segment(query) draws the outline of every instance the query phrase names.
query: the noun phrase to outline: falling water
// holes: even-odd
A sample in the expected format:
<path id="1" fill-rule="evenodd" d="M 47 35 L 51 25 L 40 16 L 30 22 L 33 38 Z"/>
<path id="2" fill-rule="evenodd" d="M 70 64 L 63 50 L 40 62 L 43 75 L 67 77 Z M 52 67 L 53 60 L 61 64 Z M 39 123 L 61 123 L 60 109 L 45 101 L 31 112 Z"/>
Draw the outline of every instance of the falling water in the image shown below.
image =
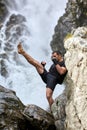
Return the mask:
<path id="1" fill-rule="evenodd" d="M 47 108 L 48 104 L 45 95 L 45 85 L 42 81 L 40 77 L 37 73 L 34 67 L 31 66 L 22 56 L 17 53 L 17 46 L 19 41 L 21 41 L 23 46 L 26 51 L 36 59 L 41 62 L 43 60 L 47 62 L 46 68 L 48 69 L 49 68 L 51 64 L 51 60 L 50 59 L 51 53 L 50 42 L 53 34 L 54 28 L 57 23 L 58 18 L 64 13 L 64 10 L 66 3 L 67 0 L 62 1 L 60 0 L 37 0 L 39 1 L 33 0 L 10 0 L 12 1 L 7 0 L 7 5 L 9 12 L 9 14 L 1 30 L 0 35 L 0 57 L 1 55 L 0 61 L 2 66 L 0 72 L 1 72 L 0 79 L 0 85 L 2 85 L 15 91 L 17 95 L 25 105 L 28 104 L 35 104 L 45 109 Z M 25 18 L 24 22 L 20 23 L 21 24 L 16 24 L 10 28 L 10 27 L 7 26 L 7 23 L 12 15 L 12 14 L 19 15 L 19 14 Z M 63 91 L 64 87 L 64 85 L 60 86 L 61 85 L 57 85 L 53 96 L 56 97 Z M 20 29 L 21 33 L 17 33 L 18 28 Z"/>

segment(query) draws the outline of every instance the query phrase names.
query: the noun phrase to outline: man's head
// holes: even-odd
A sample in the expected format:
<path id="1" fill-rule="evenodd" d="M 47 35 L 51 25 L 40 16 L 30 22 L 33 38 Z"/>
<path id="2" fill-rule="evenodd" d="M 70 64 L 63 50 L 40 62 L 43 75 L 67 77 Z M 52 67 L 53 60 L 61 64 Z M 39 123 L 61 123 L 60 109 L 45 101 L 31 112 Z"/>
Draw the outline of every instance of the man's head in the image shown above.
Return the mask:
<path id="1" fill-rule="evenodd" d="M 58 51 L 53 51 L 52 54 L 51 58 L 56 58 L 59 62 L 61 60 L 62 56 L 61 52 L 57 50 Z"/>

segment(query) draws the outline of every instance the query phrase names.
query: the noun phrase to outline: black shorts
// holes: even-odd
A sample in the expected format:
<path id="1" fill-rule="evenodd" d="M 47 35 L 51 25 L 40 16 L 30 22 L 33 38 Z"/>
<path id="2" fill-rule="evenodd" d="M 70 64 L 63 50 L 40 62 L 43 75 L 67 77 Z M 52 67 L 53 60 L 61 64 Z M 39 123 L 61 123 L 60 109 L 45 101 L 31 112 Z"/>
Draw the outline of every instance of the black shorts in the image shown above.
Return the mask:
<path id="1" fill-rule="evenodd" d="M 45 84 L 46 82 L 46 87 L 51 89 L 53 91 L 57 83 L 57 81 L 56 77 L 52 75 L 48 72 L 45 70 L 44 71 L 41 75 L 40 73 L 40 75 L 42 79 L 44 82 Z"/>

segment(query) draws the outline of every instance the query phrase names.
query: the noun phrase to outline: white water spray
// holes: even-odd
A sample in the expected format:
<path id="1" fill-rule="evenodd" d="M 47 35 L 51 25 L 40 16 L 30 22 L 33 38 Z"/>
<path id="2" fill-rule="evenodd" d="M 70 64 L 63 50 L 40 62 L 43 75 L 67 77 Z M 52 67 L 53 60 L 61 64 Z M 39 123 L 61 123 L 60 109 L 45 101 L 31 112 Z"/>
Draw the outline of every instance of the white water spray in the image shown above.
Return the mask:
<path id="1" fill-rule="evenodd" d="M 66 1 L 56 0 L 37 0 L 39 1 L 31 0 L 11 0 L 10 3 L 8 1 L 8 7 L 10 14 L 19 14 L 23 15 L 26 19 L 26 24 L 25 22 L 28 32 L 29 30 L 29 35 L 23 32 L 21 36 L 16 40 L 14 45 L 11 47 L 13 47 L 13 51 L 9 52 L 8 57 L 9 55 L 9 60 L 5 60 L 6 68 L 8 70 L 9 74 L 7 78 L 4 78 L 4 77 L 0 75 L 0 85 L 2 85 L 6 87 L 16 91 L 17 95 L 22 101 L 25 105 L 28 104 L 35 104 L 45 109 L 47 108 L 48 104 L 48 103 L 45 96 L 45 85 L 38 74 L 37 73 L 34 67 L 33 67 L 29 64 L 27 62 L 22 56 L 17 54 L 17 59 L 18 63 L 13 60 L 13 53 L 15 52 L 17 53 L 17 45 L 19 40 L 24 42 L 22 43 L 26 51 L 36 59 L 40 61 L 40 62 L 43 60 L 47 62 L 46 68 L 48 69 L 50 67 L 51 63 L 50 57 L 51 53 L 50 43 L 54 29 L 54 28 L 57 23 L 58 17 L 60 17 L 64 12 L 65 5 L 67 0 Z M 1 31 L 0 37 L 1 43 L 1 53 L 6 53 L 4 47 L 5 49 L 5 45 L 3 44 L 7 42 L 5 36 L 4 30 L 6 29 L 6 26 L 4 25 Z M 57 85 L 53 96 L 56 97 L 63 91 L 64 87 L 64 86 Z M 10 35 L 11 33 L 10 39 L 14 39 L 13 35 L 12 35 L 15 30 L 15 28 L 11 31 Z M 8 18 L 6 19 L 9 19 L 9 15 Z"/>

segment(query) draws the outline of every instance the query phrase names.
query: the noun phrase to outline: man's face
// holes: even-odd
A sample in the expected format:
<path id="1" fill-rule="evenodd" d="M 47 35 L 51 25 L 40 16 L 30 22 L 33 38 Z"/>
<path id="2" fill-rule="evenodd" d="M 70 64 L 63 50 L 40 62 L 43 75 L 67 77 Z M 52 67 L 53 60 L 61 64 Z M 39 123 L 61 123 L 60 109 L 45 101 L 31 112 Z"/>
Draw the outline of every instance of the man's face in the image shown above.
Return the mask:
<path id="1" fill-rule="evenodd" d="M 51 54 L 53 55 L 50 57 L 55 58 L 58 60 L 59 60 L 59 55 L 55 52 Z"/>

